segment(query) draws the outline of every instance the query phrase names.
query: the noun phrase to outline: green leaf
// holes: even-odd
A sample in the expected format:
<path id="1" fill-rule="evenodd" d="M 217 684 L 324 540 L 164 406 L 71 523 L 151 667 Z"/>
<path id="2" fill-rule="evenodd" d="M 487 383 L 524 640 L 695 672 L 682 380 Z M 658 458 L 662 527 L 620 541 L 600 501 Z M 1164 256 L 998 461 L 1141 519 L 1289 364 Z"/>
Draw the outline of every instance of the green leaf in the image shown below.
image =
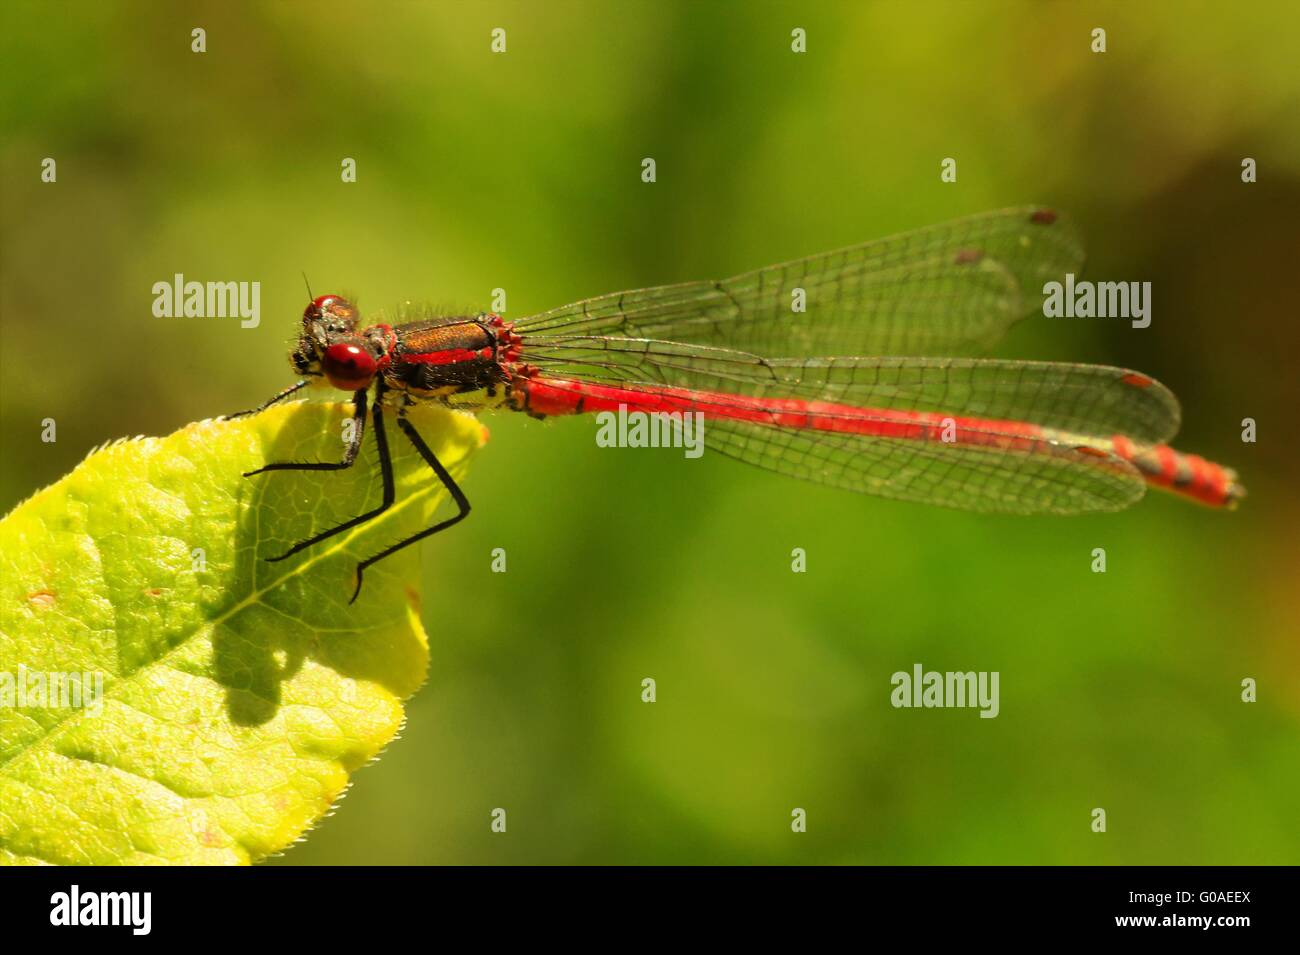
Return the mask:
<path id="1" fill-rule="evenodd" d="M 429 656 L 416 593 L 420 544 L 370 567 L 358 602 L 349 606 L 356 562 L 425 527 L 447 494 L 398 429 L 388 426 L 397 479 L 397 503 L 381 517 L 275 564 L 264 561 L 293 543 L 378 505 L 382 491 L 372 436 L 355 467 L 341 472 L 271 472 L 244 479 L 240 474 L 271 461 L 340 459 L 350 405 L 293 403 L 244 419 L 194 423 L 167 437 L 124 440 L 95 451 L 69 475 L 17 507 L 0 524 L 0 863 L 247 863 L 283 849 L 323 816 L 347 785 L 350 772 L 375 758 L 401 727 L 404 700 L 423 682 Z M 454 475 L 487 435 L 475 418 L 420 405 L 411 420 Z M 57 700 L 52 674 L 88 674 L 79 702 L 65 677 Z M 94 697 L 95 673 L 102 677 L 102 696 Z M 36 700 L 39 674 L 48 699 Z"/>

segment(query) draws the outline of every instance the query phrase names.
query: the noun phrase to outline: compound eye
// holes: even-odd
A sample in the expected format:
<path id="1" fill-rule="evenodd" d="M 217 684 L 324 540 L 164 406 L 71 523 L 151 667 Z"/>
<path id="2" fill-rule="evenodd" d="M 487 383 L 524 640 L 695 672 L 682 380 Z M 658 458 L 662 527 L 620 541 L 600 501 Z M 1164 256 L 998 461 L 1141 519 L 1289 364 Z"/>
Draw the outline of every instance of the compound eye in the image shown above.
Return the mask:
<path id="1" fill-rule="evenodd" d="M 336 388 L 348 391 L 355 391 L 368 387 L 379 369 L 373 356 L 364 348 L 355 344 L 337 343 L 326 348 L 321 360 L 321 367 L 331 384 Z"/>

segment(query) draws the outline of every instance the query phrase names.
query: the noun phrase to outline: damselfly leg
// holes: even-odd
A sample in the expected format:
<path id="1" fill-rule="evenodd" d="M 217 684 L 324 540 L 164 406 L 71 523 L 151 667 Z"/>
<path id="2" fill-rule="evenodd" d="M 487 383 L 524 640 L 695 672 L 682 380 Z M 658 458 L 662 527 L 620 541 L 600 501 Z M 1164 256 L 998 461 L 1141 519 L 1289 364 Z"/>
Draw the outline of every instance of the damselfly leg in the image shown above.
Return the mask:
<path id="1" fill-rule="evenodd" d="M 382 404 L 383 390 L 381 384 L 372 409 L 376 442 L 380 466 L 383 492 L 381 504 L 376 508 L 293 545 L 289 550 L 275 557 L 267 558 L 269 562 L 281 561 L 312 545 L 366 522 L 386 511 L 395 501 L 395 487 L 392 466 L 383 419 Z M 355 458 L 362 439 L 360 423 L 354 430 L 354 444 L 349 446 L 345 460 L 349 465 Z M 360 413 L 364 417 L 364 392 L 358 392 L 361 396 Z"/>
<path id="2" fill-rule="evenodd" d="M 451 526 L 466 518 L 471 507 L 462 490 L 406 417 L 406 410 L 411 401 L 408 397 L 398 411 L 397 425 L 451 495 L 459 510 L 456 514 L 391 546 L 358 564 L 356 586 L 349 603 L 355 602 L 360 592 L 365 568 L 404 548 Z M 377 507 L 295 544 L 284 553 L 266 559 L 270 562 L 282 561 L 309 547 L 374 519 L 390 508 L 395 501 L 395 485 L 392 461 L 383 415 L 383 398 L 388 389 L 381 382 L 377 387 L 373 406 L 368 409 L 373 418 L 376 444 L 382 479 L 382 501 Z M 284 462 L 270 464 L 244 475 L 248 477 L 265 471 L 282 470 L 330 471 L 346 469 L 356 462 L 364 436 L 364 423 L 368 408 L 368 394 L 364 388 L 354 392 L 354 428 L 341 462 Z M 267 405 L 283 397 L 283 393 Z"/>
<path id="3" fill-rule="evenodd" d="M 258 407 L 223 416 L 218 420 L 232 420 L 236 418 L 257 414 L 274 404 L 301 390 L 309 384 L 308 380 L 303 379 L 283 390 L 266 401 Z"/>
<path id="4" fill-rule="evenodd" d="M 279 470 L 304 470 L 313 471 L 342 470 L 351 467 L 355 462 L 361 446 L 367 409 L 367 389 L 359 389 L 354 393 L 353 400 L 354 407 L 353 426 L 343 459 L 339 462 L 287 462 L 273 463 L 243 474 L 245 478 L 264 472 Z"/>
<path id="5" fill-rule="evenodd" d="M 360 563 L 357 568 L 356 587 L 349 603 L 355 602 L 360 592 L 365 569 L 377 562 L 410 545 L 450 527 L 464 519 L 470 512 L 471 506 L 467 498 L 456 482 L 406 417 L 406 403 L 398 411 L 397 424 L 449 493 L 458 507 L 458 513 L 385 549 Z"/>

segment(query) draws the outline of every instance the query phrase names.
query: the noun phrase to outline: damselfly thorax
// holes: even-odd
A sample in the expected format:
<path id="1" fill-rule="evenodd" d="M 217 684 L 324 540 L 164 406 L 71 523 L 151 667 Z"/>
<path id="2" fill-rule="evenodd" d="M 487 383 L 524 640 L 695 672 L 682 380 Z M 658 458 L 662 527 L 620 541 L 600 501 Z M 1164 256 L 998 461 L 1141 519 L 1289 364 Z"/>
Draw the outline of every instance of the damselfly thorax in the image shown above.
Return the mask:
<path id="1" fill-rule="evenodd" d="M 380 326 L 390 347 L 381 356 L 383 381 L 388 388 L 420 400 L 477 392 L 494 393 L 509 382 L 509 373 L 504 364 L 506 350 L 497 336 L 502 324 L 495 316 L 482 315 L 470 318 L 431 319 L 392 326 Z"/>
<path id="2" fill-rule="evenodd" d="M 472 392 L 494 392 L 509 382 L 510 376 L 506 363 L 510 349 L 508 327 L 495 315 L 428 318 L 396 324 L 379 323 L 358 329 L 356 307 L 336 295 L 314 298 L 303 314 L 303 330 L 292 360 L 301 375 L 321 380 L 338 389 L 350 392 L 368 389 L 378 381 L 384 389 L 418 399 L 434 399 Z"/>

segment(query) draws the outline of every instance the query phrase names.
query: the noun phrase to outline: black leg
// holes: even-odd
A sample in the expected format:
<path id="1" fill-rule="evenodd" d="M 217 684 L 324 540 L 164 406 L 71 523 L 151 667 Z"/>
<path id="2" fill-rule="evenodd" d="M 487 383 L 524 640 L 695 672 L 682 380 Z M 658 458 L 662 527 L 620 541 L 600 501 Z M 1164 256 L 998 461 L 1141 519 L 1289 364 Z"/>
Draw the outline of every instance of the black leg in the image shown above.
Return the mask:
<path id="1" fill-rule="evenodd" d="M 304 379 L 285 389 L 255 408 L 223 416 L 217 420 L 229 420 L 259 413 L 271 405 L 276 403 L 295 393 L 308 385 L 308 380 Z"/>
<path id="2" fill-rule="evenodd" d="M 469 514 L 471 506 L 463 492 L 436 456 L 405 417 L 403 408 L 399 413 L 397 423 L 424 460 L 428 464 L 451 495 L 459 510 L 457 514 L 403 540 L 358 564 L 356 588 L 349 603 L 354 603 L 361 590 L 364 569 L 402 549 L 451 526 L 464 519 Z"/>
<path id="3" fill-rule="evenodd" d="M 364 388 L 354 393 L 354 425 L 352 437 L 341 462 L 286 462 L 269 464 L 249 472 L 245 472 L 243 476 L 248 477 L 268 471 L 285 470 L 323 471 L 342 470 L 351 467 L 356 459 L 362 443 L 367 407 L 367 393 Z"/>
<path id="4" fill-rule="evenodd" d="M 330 529 L 299 542 L 282 554 L 266 559 L 271 562 L 281 561 L 312 545 L 372 519 L 387 510 L 395 501 L 395 489 L 391 458 L 389 452 L 382 414 L 382 389 L 377 395 L 372 411 L 376 441 L 380 464 L 383 489 L 382 503 L 376 508 Z"/>

